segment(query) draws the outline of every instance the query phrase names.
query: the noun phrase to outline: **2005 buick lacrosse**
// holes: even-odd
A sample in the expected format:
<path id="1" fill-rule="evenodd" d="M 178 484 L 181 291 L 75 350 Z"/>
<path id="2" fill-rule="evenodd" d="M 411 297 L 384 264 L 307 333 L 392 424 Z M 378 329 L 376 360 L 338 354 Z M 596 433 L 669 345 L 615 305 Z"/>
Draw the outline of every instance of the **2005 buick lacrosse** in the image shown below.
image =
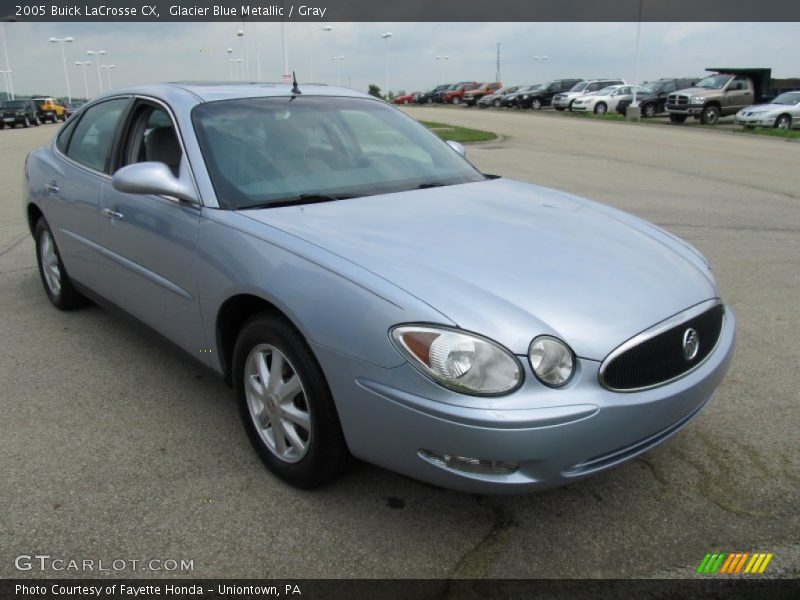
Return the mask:
<path id="1" fill-rule="evenodd" d="M 348 90 L 324 86 L 186 83 L 149 86 L 113 92 L 86 105 L 62 127 L 51 144 L 30 154 L 27 161 L 25 209 L 35 242 L 43 287 L 53 305 L 66 311 L 92 300 L 122 309 L 217 371 L 234 387 L 245 429 L 262 460 L 278 476 L 300 487 L 320 486 L 344 472 L 352 456 L 436 485 L 472 492 L 522 492 L 563 484 L 629 460 L 673 436 L 704 408 L 726 372 L 734 345 L 735 314 L 720 300 L 709 264 L 693 247 L 653 225 L 607 206 L 538 186 L 482 174 L 465 159 L 461 145 L 442 142 L 422 125 L 380 100 Z"/>

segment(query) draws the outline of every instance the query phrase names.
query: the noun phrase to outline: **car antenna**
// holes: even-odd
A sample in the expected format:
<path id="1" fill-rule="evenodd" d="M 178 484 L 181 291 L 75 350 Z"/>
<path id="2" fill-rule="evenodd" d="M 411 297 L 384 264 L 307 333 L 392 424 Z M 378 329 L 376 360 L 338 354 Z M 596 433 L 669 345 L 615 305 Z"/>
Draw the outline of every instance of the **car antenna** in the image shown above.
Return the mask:
<path id="1" fill-rule="evenodd" d="M 296 77 L 295 71 L 293 69 L 292 73 L 293 81 L 293 86 L 291 90 L 292 95 L 293 94 L 302 94 L 301 90 L 299 89 Z"/>

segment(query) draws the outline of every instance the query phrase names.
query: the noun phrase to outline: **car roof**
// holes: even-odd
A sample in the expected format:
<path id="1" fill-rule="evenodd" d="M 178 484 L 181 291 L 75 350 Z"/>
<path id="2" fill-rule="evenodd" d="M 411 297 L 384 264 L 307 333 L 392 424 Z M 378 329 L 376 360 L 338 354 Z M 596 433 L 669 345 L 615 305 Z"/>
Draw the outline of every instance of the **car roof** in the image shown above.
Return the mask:
<path id="1" fill-rule="evenodd" d="M 224 82 L 202 81 L 188 81 L 186 82 L 174 82 L 137 86 L 114 90 L 104 96 L 116 96 L 130 94 L 137 94 L 148 95 L 166 99 L 176 98 L 181 96 L 194 98 L 194 103 L 208 102 L 222 100 L 261 97 L 284 97 L 292 95 L 292 84 L 261 82 Z M 298 82 L 298 87 L 302 95 L 373 98 L 369 95 L 346 88 L 315 83 L 305 84 Z"/>

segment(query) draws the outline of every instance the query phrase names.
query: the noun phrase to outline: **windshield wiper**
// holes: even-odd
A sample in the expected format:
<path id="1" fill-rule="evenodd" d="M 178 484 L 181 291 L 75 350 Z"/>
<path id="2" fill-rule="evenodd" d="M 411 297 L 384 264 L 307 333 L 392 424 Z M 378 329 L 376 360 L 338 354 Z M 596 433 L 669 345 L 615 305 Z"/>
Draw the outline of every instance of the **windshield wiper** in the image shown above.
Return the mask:
<path id="1" fill-rule="evenodd" d="M 301 194 L 297 196 L 285 199 L 281 199 L 254 205 L 242 207 L 242 210 L 268 208 L 272 208 L 318 203 L 341 200 L 356 198 L 356 195 L 334 195 L 322 193 L 311 193 L 307 194 Z"/>
<path id="2" fill-rule="evenodd" d="M 437 187 L 442 187 L 450 184 L 448 184 L 443 183 L 439 182 L 431 182 L 429 183 L 425 183 L 421 184 L 416 188 L 419 189 L 425 189 Z"/>

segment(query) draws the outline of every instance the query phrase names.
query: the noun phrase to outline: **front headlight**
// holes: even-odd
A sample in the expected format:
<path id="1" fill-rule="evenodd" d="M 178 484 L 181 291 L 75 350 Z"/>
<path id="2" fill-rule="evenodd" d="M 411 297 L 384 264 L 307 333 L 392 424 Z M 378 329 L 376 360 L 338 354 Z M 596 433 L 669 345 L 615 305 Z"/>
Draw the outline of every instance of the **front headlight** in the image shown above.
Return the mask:
<path id="1" fill-rule="evenodd" d="M 704 104 L 705 100 L 705 97 L 696 96 L 691 98 L 691 103 L 694 104 Z"/>
<path id="2" fill-rule="evenodd" d="M 572 378 L 574 374 L 576 361 L 573 351 L 563 342 L 556 338 L 547 335 L 535 338 L 531 344 L 529 351 L 529 360 L 535 375 L 545 385 L 556 388 L 566 385 Z"/>
<path id="3" fill-rule="evenodd" d="M 393 328 L 390 333 L 391 338 L 402 353 L 409 358 L 411 363 L 424 374 L 441 385 L 457 392 L 472 395 L 497 395 L 509 393 L 521 384 L 523 377 L 519 362 L 510 352 L 492 340 L 458 330 L 424 325 L 404 325 Z"/>

